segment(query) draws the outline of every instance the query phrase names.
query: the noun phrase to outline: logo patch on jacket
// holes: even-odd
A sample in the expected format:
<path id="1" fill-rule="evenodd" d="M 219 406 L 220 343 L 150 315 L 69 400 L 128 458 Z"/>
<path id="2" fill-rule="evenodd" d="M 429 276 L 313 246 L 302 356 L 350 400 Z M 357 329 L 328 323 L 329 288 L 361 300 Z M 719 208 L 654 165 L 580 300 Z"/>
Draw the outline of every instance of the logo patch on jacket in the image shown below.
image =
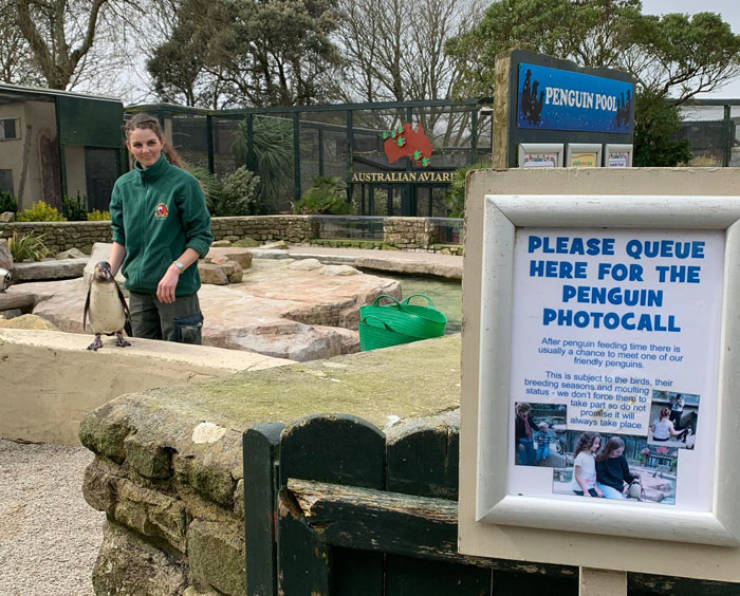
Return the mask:
<path id="1" fill-rule="evenodd" d="M 159 203 L 155 208 L 154 214 L 156 218 L 158 218 L 162 219 L 167 217 L 168 216 L 168 212 L 167 207 L 164 203 Z"/>

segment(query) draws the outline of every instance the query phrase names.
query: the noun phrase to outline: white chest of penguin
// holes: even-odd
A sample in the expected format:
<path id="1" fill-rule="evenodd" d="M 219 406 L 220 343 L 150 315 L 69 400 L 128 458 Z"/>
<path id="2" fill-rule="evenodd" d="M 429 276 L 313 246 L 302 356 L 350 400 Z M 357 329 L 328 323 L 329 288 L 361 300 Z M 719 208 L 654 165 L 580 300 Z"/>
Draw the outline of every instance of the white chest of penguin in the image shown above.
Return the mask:
<path id="1" fill-rule="evenodd" d="M 124 326 L 125 316 L 115 283 L 92 283 L 90 290 L 90 299 L 89 316 L 91 327 L 94 333 L 105 334 L 115 333 L 122 330 Z"/>

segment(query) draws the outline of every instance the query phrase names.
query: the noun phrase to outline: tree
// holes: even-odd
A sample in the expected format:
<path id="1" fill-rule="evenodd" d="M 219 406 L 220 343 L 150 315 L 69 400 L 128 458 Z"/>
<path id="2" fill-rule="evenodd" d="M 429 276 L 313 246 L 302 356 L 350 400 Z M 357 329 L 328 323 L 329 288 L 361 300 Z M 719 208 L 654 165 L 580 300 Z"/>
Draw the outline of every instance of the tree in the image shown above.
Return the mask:
<path id="1" fill-rule="evenodd" d="M 447 40 L 462 33 L 467 23 L 476 21 L 481 12 L 481 4 L 476 0 L 426 0 L 419 2 L 412 0 L 339 0 L 339 25 L 333 36 L 344 58 L 342 75 L 335 84 L 334 97 L 345 102 L 399 101 L 449 98 L 462 73 L 457 63 L 445 56 L 444 49 Z M 459 142 L 469 128 L 469 112 L 451 114 L 449 110 L 428 110 L 420 116 L 425 130 L 441 144 Z M 365 125 L 391 129 L 394 125 L 393 116 L 373 112 Z M 401 121 L 406 117 L 402 114 L 396 114 L 396 121 Z"/>
<path id="2" fill-rule="evenodd" d="M 30 49 L 25 39 L 17 26 L 15 5 L 11 0 L 0 0 L 0 20 L 3 24 L 0 34 L 0 80 L 11 84 L 38 85 L 43 79 L 35 68 L 30 56 Z"/>
<path id="3" fill-rule="evenodd" d="M 447 53 L 461 63 L 466 73 L 465 82 L 457 87 L 456 93 L 466 95 L 491 93 L 494 81 L 494 66 L 496 57 L 507 50 L 519 47 L 570 60 L 587 67 L 606 66 L 627 71 L 635 78 L 637 96 L 646 96 L 636 107 L 636 145 L 646 138 L 651 126 L 660 122 L 660 142 L 651 142 L 646 146 L 664 151 L 665 155 L 654 155 L 658 162 L 670 161 L 686 153 L 667 143 L 678 128 L 678 106 L 698 93 L 712 91 L 740 73 L 740 36 L 733 34 L 729 26 L 717 14 L 699 13 L 692 17 L 676 14 L 660 17 L 642 15 L 640 0 L 502 0 L 491 5 L 479 25 L 447 43 Z M 678 102 L 670 106 L 666 100 L 672 94 Z"/>
<path id="4" fill-rule="evenodd" d="M 192 105 L 205 105 L 206 98 L 211 105 L 303 105 L 326 99 L 326 90 L 340 60 L 337 50 L 327 36 L 335 25 L 335 11 L 331 0 L 312 0 L 301 2 L 294 0 L 215 0 L 209 3 L 202 0 L 183 0 L 171 41 L 161 44 L 152 54 L 148 67 L 160 95 L 181 95 Z M 209 97 L 196 90 L 205 88 L 204 81 L 217 86 L 217 97 Z"/>

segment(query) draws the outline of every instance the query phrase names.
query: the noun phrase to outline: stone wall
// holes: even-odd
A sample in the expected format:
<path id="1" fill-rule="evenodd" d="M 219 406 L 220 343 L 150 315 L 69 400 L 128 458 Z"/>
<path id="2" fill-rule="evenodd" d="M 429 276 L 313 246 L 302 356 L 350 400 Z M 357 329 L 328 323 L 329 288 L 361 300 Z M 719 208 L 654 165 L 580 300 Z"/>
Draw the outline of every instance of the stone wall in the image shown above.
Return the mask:
<path id="1" fill-rule="evenodd" d="M 211 225 L 215 240 L 249 237 L 261 242 L 284 240 L 290 243 L 310 243 L 319 239 L 319 222 L 310 215 L 270 215 L 256 216 L 213 217 Z M 88 253 L 95 242 L 111 242 L 110 222 L 105 221 L 90 222 L 30 222 L 0 223 L 0 238 L 12 236 L 13 232 L 43 234 L 45 243 L 53 254 L 75 247 Z M 363 241 L 371 248 L 391 247 L 404 250 L 439 251 L 446 247 L 462 246 L 457 244 L 438 245 L 439 224 L 427 218 L 413 217 L 389 217 L 384 219 L 384 237 L 382 241 Z M 351 246 L 364 247 L 361 240 Z M 342 244 L 347 241 L 342 239 L 335 239 Z"/>
<path id="2" fill-rule="evenodd" d="M 389 217 L 384 219 L 384 242 L 401 249 L 426 249 L 430 243 L 430 223 L 427 218 L 409 217 Z"/>
<path id="3" fill-rule="evenodd" d="M 112 238 L 110 222 L 106 221 L 83 222 L 28 222 L 0 223 L 0 238 L 9 238 L 16 232 L 23 234 L 43 235 L 43 241 L 53 254 L 61 252 L 75 247 L 89 253 L 94 243 L 99 242 L 110 243 Z"/>
<path id="4" fill-rule="evenodd" d="M 292 243 L 305 243 L 318 235 L 318 224 L 309 216 L 295 216 L 269 215 L 267 216 L 246 216 L 218 217 L 212 218 L 211 228 L 216 240 L 223 239 L 232 236 L 241 238 L 246 236 L 258 241 L 271 241 L 282 240 Z"/>
<path id="5" fill-rule="evenodd" d="M 96 455 L 85 474 L 83 492 L 90 506 L 107 514 L 105 533 L 92 576 L 96 594 L 127 594 L 134 596 L 244 595 L 245 589 L 244 485 L 251 480 L 244 477 L 242 455 L 242 431 L 266 421 L 292 422 L 318 412 L 347 412 L 382 428 L 392 419 L 435 415 L 459 407 L 460 336 L 448 336 L 393 348 L 236 375 L 226 379 L 117 397 L 88 415 L 80 426 L 80 440 Z"/>

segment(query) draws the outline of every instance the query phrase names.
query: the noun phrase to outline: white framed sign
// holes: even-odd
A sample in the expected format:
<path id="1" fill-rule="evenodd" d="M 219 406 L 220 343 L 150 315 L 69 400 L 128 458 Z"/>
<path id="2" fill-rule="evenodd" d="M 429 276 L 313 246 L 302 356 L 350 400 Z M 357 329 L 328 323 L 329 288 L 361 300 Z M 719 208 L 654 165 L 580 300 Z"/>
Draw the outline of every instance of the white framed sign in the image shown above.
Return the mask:
<path id="1" fill-rule="evenodd" d="M 466 280 L 477 279 L 466 287 L 480 290 L 479 301 L 464 295 L 464 317 L 476 330 L 463 339 L 463 391 L 461 451 L 460 549 L 462 553 L 740 582 L 740 552 L 740 473 L 736 471 L 740 448 L 736 430 L 740 425 L 740 308 L 740 196 L 681 195 L 703 184 L 676 176 L 676 186 L 687 185 L 675 194 L 625 194 L 626 172 L 602 170 L 580 171 L 584 184 L 565 172 L 542 172 L 534 186 L 539 194 L 488 193 L 468 217 L 470 242 L 466 249 Z M 635 188 L 658 189 L 667 174 L 648 170 L 637 174 Z M 520 171 L 516 184 L 502 183 L 503 188 L 528 188 Z M 545 194 L 567 186 L 571 193 L 588 188 L 586 194 Z M 672 553 L 652 562 L 643 558 L 650 552 Z M 707 562 L 697 570 L 686 567 L 690 559 Z M 713 563 L 724 558 L 735 566 L 719 568 Z M 614 195 L 600 194 L 595 188 L 610 188 Z"/>
<path id="2" fill-rule="evenodd" d="M 562 167 L 563 161 L 564 145 L 551 143 L 521 143 L 518 147 L 518 159 L 519 167 L 529 169 L 537 169 Z"/>
<path id="3" fill-rule="evenodd" d="M 567 146 L 566 167 L 589 168 L 593 168 L 600 167 L 602 162 L 602 145 L 589 143 L 569 143 Z"/>
<path id="4" fill-rule="evenodd" d="M 606 144 L 604 147 L 604 167 L 611 168 L 621 168 L 632 167 L 633 149 L 633 145 L 629 144 Z"/>

